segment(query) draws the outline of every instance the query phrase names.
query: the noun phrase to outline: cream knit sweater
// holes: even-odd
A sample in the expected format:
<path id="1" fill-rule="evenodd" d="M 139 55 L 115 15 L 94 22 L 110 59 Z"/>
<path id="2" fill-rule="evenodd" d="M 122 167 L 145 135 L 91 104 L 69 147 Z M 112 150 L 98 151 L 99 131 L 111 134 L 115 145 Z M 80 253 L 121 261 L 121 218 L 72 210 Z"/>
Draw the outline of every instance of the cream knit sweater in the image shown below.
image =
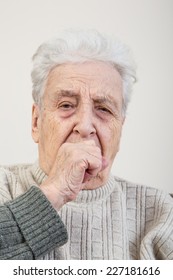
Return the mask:
<path id="1" fill-rule="evenodd" d="M 68 203 L 62 207 L 58 214 L 65 225 L 68 233 L 68 239 L 67 243 L 54 249 L 42 257 L 44 259 L 94 259 L 98 260 L 107 259 L 173 259 L 173 199 L 167 194 L 157 189 L 134 184 L 110 175 L 109 179 L 106 185 L 95 190 L 81 191 L 75 201 Z M 32 165 L 18 165 L 4 168 L 0 168 L 0 203 L 3 204 L 8 201 L 13 200 L 17 197 L 26 192 L 33 186 L 39 186 L 46 176 L 36 163 Z"/>

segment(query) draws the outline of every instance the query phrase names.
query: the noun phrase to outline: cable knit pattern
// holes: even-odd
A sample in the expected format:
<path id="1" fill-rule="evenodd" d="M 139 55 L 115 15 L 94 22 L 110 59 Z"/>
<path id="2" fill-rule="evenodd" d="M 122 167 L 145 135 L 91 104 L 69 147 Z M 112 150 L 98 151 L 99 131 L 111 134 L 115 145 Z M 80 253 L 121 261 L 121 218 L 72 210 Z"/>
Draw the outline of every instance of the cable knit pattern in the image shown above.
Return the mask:
<path id="1" fill-rule="evenodd" d="M 75 201 L 67 203 L 58 213 L 68 232 L 68 242 L 62 246 L 58 246 L 48 253 L 44 255 L 43 259 L 104 259 L 173 259 L 173 200 L 170 195 L 163 192 L 157 189 L 134 184 L 110 175 L 107 184 L 95 190 L 84 190 L 80 192 Z M 46 176 L 36 163 L 32 165 L 18 165 L 4 168 L 0 168 L 0 200 L 1 204 L 14 199 L 23 193 L 26 193 L 33 185 L 39 186 Z"/>

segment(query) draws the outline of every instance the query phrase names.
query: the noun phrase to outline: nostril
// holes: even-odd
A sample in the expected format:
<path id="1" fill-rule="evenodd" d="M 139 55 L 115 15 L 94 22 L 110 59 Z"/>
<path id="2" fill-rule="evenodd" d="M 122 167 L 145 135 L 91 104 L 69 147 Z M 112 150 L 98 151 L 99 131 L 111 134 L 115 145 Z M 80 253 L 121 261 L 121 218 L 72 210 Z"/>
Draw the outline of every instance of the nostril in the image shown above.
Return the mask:
<path id="1" fill-rule="evenodd" d="M 93 131 L 89 134 L 91 135 L 95 135 L 95 131 Z"/>
<path id="2" fill-rule="evenodd" d="M 74 129 L 73 132 L 75 134 L 80 134 L 79 131 Z"/>
<path id="3" fill-rule="evenodd" d="M 92 134 L 92 136 L 96 134 L 96 130 L 94 126 L 90 124 L 85 124 L 87 123 L 80 122 L 79 124 L 74 127 L 73 131 L 75 134 L 79 134 L 82 138 L 85 137 L 85 138 L 91 136 Z"/>

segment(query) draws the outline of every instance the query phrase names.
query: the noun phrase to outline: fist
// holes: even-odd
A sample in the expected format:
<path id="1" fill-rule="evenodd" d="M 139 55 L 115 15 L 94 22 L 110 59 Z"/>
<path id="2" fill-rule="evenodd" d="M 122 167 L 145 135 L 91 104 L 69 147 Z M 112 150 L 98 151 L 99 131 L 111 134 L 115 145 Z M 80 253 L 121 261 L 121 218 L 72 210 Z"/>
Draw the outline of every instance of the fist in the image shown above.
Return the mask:
<path id="1" fill-rule="evenodd" d="M 75 199 L 80 190 L 84 188 L 88 181 L 97 176 L 99 172 L 103 170 L 107 165 L 106 161 L 103 157 L 100 148 L 96 146 L 95 142 L 92 140 L 88 140 L 90 141 L 86 141 L 75 143 L 64 143 L 60 148 L 53 166 L 46 181 L 40 186 L 42 190 L 47 197 L 56 209 L 61 208 L 63 204 Z"/>

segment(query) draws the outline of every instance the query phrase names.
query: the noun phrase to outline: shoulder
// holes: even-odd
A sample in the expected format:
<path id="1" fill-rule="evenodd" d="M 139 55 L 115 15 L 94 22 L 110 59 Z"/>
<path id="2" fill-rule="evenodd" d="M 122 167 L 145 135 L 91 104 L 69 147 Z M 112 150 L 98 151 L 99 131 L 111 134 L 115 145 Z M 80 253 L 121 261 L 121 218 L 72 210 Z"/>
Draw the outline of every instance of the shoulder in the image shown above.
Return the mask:
<path id="1" fill-rule="evenodd" d="M 137 258 L 139 258 L 139 250 L 140 252 L 140 259 L 173 259 L 173 199 L 170 194 L 163 191 L 154 187 L 133 183 L 126 180 L 120 178 L 114 177 L 114 179 L 117 183 L 121 189 L 122 195 L 124 198 L 124 203 L 126 210 L 126 217 L 129 239 L 131 243 L 131 253 Z M 136 245 L 136 240 L 138 240 L 138 244 Z"/>
<path id="2" fill-rule="evenodd" d="M 173 208 L 173 200 L 172 196 L 168 193 L 155 187 L 147 186 L 143 184 L 139 184 L 114 176 L 114 179 L 120 188 L 124 198 L 126 201 L 126 205 L 127 209 L 132 209 L 139 208 L 144 211 L 145 211 L 146 215 L 150 216 L 155 213 L 160 214 L 164 212 L 164 213 L 168 211 L 169 213 L 169 209 Z"/>
<path id="3" fill-rule="evenodd" d="M 0 204 L 3 204 L 8 201 L 13 199 L 17 194 L 19 189 L 20 189 L 20 183 L 19 176 L 20 178 L 20 173 L 22 173 L 22 170 L 25 170 L 30 167 L 30 164 L 18 164 L 14 165 L 0 165 Z"/>
<path id="4" fill-rule="evenodd" d="M 15 174 L 17 175 L 20 171 L 21 170 L 23 169 L 24 170 L 28 169 L 31 165 L 32 167 L 32 164 L 26 163 L 21 163 L 21 164 L 5 165 L 0 165 L 0 170 L 4 170 L 6 173 L 10 173 L 15 175 Z"/>

